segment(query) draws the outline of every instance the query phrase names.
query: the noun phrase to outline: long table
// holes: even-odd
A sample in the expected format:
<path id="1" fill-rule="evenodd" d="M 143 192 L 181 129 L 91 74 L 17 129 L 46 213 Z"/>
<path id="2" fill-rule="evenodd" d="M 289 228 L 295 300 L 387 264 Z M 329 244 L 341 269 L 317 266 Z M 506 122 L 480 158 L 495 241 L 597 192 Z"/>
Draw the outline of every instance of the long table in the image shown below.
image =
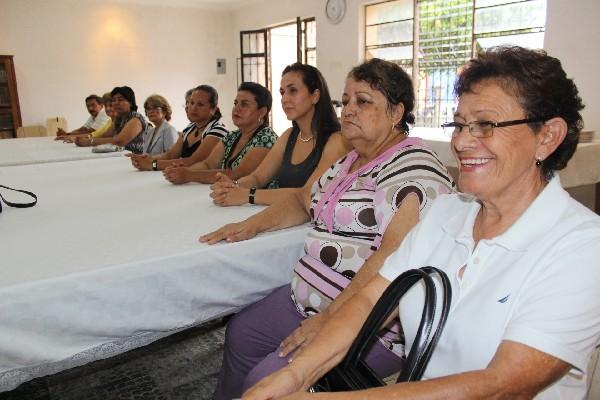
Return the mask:
<path id="1" fill-rule="evenodd" d="M 274 288 L 290 281 L 292 268 L 301 251 L 306 226 L 262 234 L 248 241 L 210 246 L 198 243 L 198 236 L 229 222 L 242 220 L 263 208 L 258 206 L 218 208 L 210 202 L 208 185 L 192 184 L 176 186 L 165 181 L 160 172 L 141 172 L 134 170 L 124 157 L 82 161 L 46 163 L 0 168 L 0 183 L 33 191 L 39 196 L 38 206 L 26 209 L 5 208 L 0 216 L 0 391 L 10 390 L 22 382 L 124 352 L 180 330 L 232 312 L 265 295 Z M 13 201 L 19 196 L 5 193 Z"/>
<path id="2" fill-rule="evenodd" d="M 118 157 L 122 156 L 123 152 L 99 153 L 93 153 L 90 147 L 78 147 L 71 143 L 64 143 L 61 141 L 55 141 L 53 137 L 32 137 L 28 138 L 4 139 L 0 140 L 0 167 L 8 166 L 55 162 L 70 161 L 103 158 Z"/>

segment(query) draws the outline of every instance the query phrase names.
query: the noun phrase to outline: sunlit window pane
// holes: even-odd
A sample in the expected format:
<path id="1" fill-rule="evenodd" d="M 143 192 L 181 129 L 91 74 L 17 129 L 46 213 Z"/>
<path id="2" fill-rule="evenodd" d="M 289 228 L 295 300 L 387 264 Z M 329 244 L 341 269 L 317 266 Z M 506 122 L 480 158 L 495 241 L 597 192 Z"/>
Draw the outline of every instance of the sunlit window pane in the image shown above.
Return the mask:
<path id="1" fill-rule="evenodd" d="M 476 39 L 476 45 L 478 51 L 487 49 L 494 46 L 506 45 L 507 44 L 520 46 L 535 49 L 543 49 L 544 35 L 543 31 L 538 33 L 520 34 L 514 35 L 480 38 Z"/>
<path id="2" fill-rule="evenodd" d="M 263 57 L 244 57 L 243 61 L 244 81 L 256 82 L 266 86 L 265 73 L 265 65 Z"/>
<path id="3" fill-rule="evenodd" d="M 307 39 L 306 47 L 312 48 L 316 47 L 316 22 L 314 21 L 310 21 L 306 23 L 306 41 Z"/>
<path id="4" fill-rule="evenodd" d="M 256 45 L 255 50 L 256 53 L 263 53 L 265 52 L 264 43 L 264 34 L 262 33 L 258 33 L 256 34 L 255 35 L 255 41 Z"/>
<path id="5" fill-rule="evenodd" d="M 475 6 L 476 8 L 487 7 L 491 6 L 507 4 L 512 3 L 521 2 L 524 0 L 475 0 Z"/>
<path id="6" fill-rule="evenodd" d="M 394 47 L 376 48 L 367 50 L 367 58 L 379 58 L 391 61 L 397 62 L 403 60 L 412 60 L 413 45 L 409 46 L 402 46 Z"/>
<path id="7" fill-rule="evenodd" d="M 528 48 L 543 48 L 547 0 L 416 0 L 414 10 L 412 0 L 384 2 L 365 6 L 365 59 L 376 57 L 396 62 L 409 72 L 415 71 L 416 103 L 415 113 L 418 126 L 438 127 L 440 123 L 451 119 L 456 105 L 452 89 L 458 70 L 477 52 L 498 45 L 516 45 Z M 418 32 L 418 38 L 414 38 L 414 32 Z M 415 57 L 413 61 L 413 45 Z"/>
<path id="8" fill-rule="evenodd" d="M 306 63 L 308 64 L 316 67 L 317 66 L 317 62 L 316 51 L 312 50 L 308 50 L 307 53 L 307 59 Z"/>
<path id="9" fill-rule="evenodd" d="M 541 0 L 523 2 L 475 10 L 475 34 L 491 32 L 516 30 L 534 27 L 545 27 L 546 10 L 545 1 Z"/>
<path id="10" fill-rule="evenodd" d="M 242 52 L 245 53 L 249 53 L 250 51 L 249 43 L 250 39 L 250 35 L 248 34 L 243 34 L 242 37 L 243 48 Z"/>
<path id="11" fill-rule="evenodd" d="M 413 18 L 413 0 L 398 0 L 389 2 L 372 5 L 366 7 L 366 25 L 371 25 L 384 23 L 393 21 L 404 20 Z"/>
<path id="12" fill-rule="evenodd" d="M 412 42 L 413 38 L 413 20 L 402 21 L 366 27 L 366 46 L 404 42 Z"/>

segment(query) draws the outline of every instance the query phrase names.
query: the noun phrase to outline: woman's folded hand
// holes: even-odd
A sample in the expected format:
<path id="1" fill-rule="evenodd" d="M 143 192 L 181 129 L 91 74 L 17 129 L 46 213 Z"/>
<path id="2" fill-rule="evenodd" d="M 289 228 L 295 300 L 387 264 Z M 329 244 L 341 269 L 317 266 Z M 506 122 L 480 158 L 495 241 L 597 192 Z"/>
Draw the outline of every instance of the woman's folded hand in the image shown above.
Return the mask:
<path id="1" fill-rule="evenodd" d="M 183 184 L 189 182 L 189 178 L 187 172 L 187 167 L 172 167 L 166 168 L 163 172 L 164 178 L 174 184 Z"/>

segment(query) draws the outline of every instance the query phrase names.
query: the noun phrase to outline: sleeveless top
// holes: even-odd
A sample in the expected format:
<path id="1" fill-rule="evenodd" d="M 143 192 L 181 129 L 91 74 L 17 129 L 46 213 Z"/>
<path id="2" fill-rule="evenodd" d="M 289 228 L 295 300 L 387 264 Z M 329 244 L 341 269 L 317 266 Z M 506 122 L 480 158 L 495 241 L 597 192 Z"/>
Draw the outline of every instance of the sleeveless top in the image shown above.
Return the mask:
<path id="1" fill-rule="evenodd" d="M 207 124 L 202 134 L 202 139 L 196 142 L 190 146 L 187 140 L 188 135 L 193 131 L 197 124 L 192 123 L 186 127 L 183 131 L 183 141 L 181 153 L 181 157 L 184 158 L 190 157 L 197 149 L 205 138 L 208 136 L 213 136 L 221 140 L 229 133 L 226 127 L 221 123 L 217 120 L 213 120 Z"/>
<path id="2" fill-rule="evenodd" d="M 130 151 L 136 154 L 142 154 L 143 152 L 144 136 L 148 128 L 148 125 L 144 116 L 139 113 L 135 111 L 131 111 L 131 112 L 123 116 L 117 116 L 115 120 L 115 137 L 119 134 L 128 122 L 133 119 L 136 118 L 141 122 L 142 128 L 138 135 L 133 138 L 126 146 L 125 144 L 125 149 Z"/>
<path id="3" fill-rule="evenodd" d="M 298 164 L 292 164 L 291 160 L 293 151 L 300 131 L 298 127 L 294 126 L 287 141 L 282 163 L 276 176 L 277 187 L 282 188 L 298 188 L 303 186 L 306 182 L 317 166 L 321 158 L 324 146 L 324 143 L 320 145 L 316 145 L 306 159 Z"/>

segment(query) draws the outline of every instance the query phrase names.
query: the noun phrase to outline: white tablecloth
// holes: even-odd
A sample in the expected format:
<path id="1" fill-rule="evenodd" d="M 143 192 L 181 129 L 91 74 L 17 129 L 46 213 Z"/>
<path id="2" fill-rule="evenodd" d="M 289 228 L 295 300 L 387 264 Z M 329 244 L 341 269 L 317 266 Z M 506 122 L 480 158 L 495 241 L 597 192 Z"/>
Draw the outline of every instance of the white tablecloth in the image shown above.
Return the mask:
<path id="1" fill-rule="evenodd" d="M 61 141 L 55 141 L 53 137 L 32 137 L 28 138 L 4 139 L 0 140 L 0 167 L 6 166 L 23 165 L 41 163 L 68 161 L 122 156 L 124 152 L 98 153 L 92 153 L 91 147 L 78 147 L 71 143 L 64 143 Z"/>
<path id="2" fill-rule="evenodd" d="M 197 243 L 198 236 L 225 223 L 240 220 L 260 210 L 257 206 L 219 208 L 210 203 L 207 185 L 191 184 L 176 186 L 165 181 L 160 172 L 140 172 L 133 169 L 127 159 L 111 158 L 63 163 L 34 164 L 0 169 L 0 183 L 36 192 L 39 198 L 38 206 L 26 209 L 5 208 L 0 217 L 0 391 L 13 388 L 23 381 L 110 356 L 145 344 L 176 331 L 231 312 L 263 296 L 274 288 L 290 281 L 292 268 L 300 253 L 307 226 L 260 235 L 249 241 L 211 246 Z M 19 196 L 6 193 L 14 201 Z"/>

